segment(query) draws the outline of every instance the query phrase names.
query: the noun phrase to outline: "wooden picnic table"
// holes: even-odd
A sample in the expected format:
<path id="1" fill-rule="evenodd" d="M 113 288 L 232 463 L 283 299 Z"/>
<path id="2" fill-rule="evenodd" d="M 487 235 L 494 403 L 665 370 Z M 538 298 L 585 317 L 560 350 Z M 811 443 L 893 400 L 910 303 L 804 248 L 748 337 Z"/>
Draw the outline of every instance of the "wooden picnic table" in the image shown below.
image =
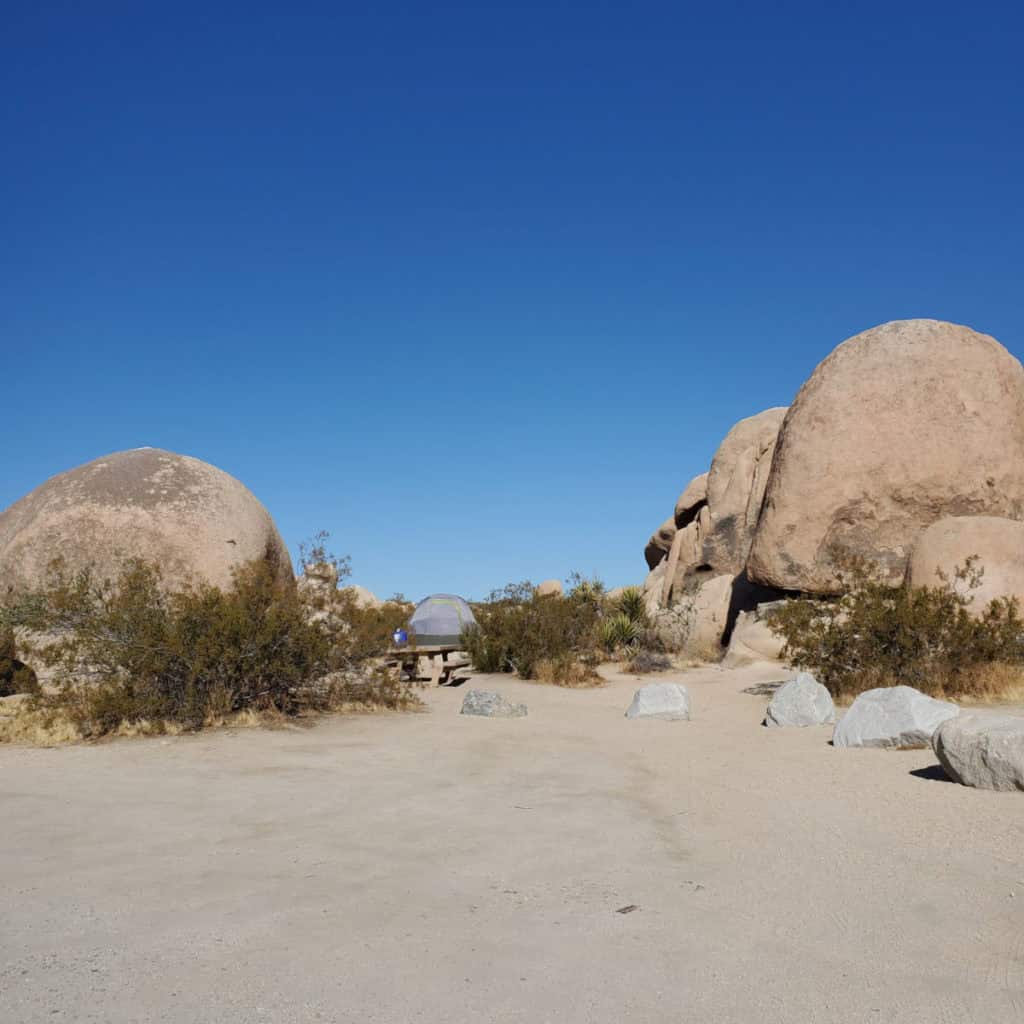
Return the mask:
<path id="1" fill-rule="evenodd" d="M 427 657 L 431 662 L 431 681 L 436 685 L 442 685 L 448 682 L 455 671 L 469 666 L 470 662 L 465 659 L 450 661 L 448 656 L 461 650 L 458 645 L 425 645 L 412 647 L 395 648 L 388 651 L 385 656 L 386 660 L 391 663 L 397 663 L 402 671 L 407 671 L 415 677 L 418 667 L 418 658 Z"/>

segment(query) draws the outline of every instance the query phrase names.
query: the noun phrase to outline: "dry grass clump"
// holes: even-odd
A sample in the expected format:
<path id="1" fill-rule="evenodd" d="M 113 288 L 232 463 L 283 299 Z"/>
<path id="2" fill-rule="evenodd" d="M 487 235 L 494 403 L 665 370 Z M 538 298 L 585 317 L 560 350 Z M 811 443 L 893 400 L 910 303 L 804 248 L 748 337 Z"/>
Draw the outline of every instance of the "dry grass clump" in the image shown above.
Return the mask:
<path id="1" fill-rule="evenodd" d="M 811 670 L 839 701 L 848 701 L 867 689 L 905 684 L 930 695 L 947 699 L 992 701 L 1021 699 L 1024 674 L 1024 625 L 1015 599 L 995 599 L 974 615 L 972 592 L 979 587 L 984 571 L 972 557 L 949 578 L 940 575 L 937 587 L 891 587 L 863 562 L 848 562 L 841 582 L 844 593 L 834 598 L 792 600 L 770 614 L 771 625 L 786 641 L 782 657 L 797 667 Z"/>
<path id="2" fill-rule="evenodd" d="M 62 745 L 81 741 L 84 737 L 73 719 L 64 710 L 41 707 L 36 699 L 29 699 L 12 704 L 6 704 L 0 711 L 0 742 L 45 747 Z"/>
<path id="3" fill-rule="evenodd" d="M 604 680 L 598 673 L 594 666 L 570 654 L 542 659 L 535 664 L 534 677 L 537 681 L 568 688 L 590 688 L 604 684 Z"/>

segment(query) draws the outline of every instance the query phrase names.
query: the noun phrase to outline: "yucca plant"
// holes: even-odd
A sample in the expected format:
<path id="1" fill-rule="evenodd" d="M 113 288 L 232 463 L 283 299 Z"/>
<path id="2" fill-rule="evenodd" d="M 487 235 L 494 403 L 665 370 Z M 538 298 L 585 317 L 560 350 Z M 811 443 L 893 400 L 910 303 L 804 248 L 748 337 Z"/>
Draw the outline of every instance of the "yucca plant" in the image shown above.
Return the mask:
<path id="1" fill-rule="evenodd" d="M 626 616 L 633 622 L 641 626 L 646 626 L 648 622 L 648 615 L 642 590 L 638 587 L 632 586 L 624 589 L 615 601 L 613 606 L 616 612 Z"/>
<path id="2" fill-rule="evenodd" d="M 628 615 L 620 612 L 605 619 L 601 622 L 599 632 L 601 645 L 607 652 L 611 653 L 623 647 L 632 647 L 638 644 L 642 636 L 642 626 L 630 619 Z"/>

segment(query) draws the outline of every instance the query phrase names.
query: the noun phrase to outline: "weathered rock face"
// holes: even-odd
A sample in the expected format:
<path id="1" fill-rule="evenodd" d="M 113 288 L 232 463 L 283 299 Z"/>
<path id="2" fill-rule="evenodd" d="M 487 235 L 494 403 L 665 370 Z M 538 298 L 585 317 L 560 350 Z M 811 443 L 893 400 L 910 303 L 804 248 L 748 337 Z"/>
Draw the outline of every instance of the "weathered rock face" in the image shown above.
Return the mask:
<path id="1" fill-rule="evenodd" d="M 980 568 L 984 570 L 981 585 L 972 591 L 965 586 L 956 584 L 958 590 L 972 597 L 970 612 L 979 616 L 993 599 L 1015 597 L 1024 608 L 1024 522 L 989 516 L 945 517 L 928 526 L 916 540 L 907 571 L 907 582 L 914 587 L 939 585 L 939 571 L 953 583 L 956 567 L 964 565 L 971 556 L 978 555 Z"/>
<path id="2" fill-rule="evenodd" d="M 658 683 L 646 685 L 637 690 L 630 706 L 624 716 L 629 719 L 648 718 L 667 720 L 689 720 L 691 711 L 690 697 L 685 686 L 671 683 Z"/>
<path id="3" fill-rule="evenodd" d="M 691 480 L 678 499 L 675 508 L 674 517 L 675 525 L 679 530 L 695 519 L 700 509 L 707 501 L 707 489 L 708 473 L 704 473 Z"/>
<path id="4" fill-rule="evenodd" d="M 562 584 L 558 579 L 545 580 L 537 586 L 537 594 L 542 597 L 547 596 L 562 596 L 563 592 Z"/>
<path id="5" fill-rule="evenodd" d="M 994 515 L 1014 519 L 1024 518 L 1024 368 L 998 341 L 964 327 L 930 319 L 890 322 L 847 340 L 819 365 L 801 389 L 782 426 L 747 567 L 751 579 L 780 588 L 818 593 L 835 591 L 838 562 L 851 555 L 868 559 L 896 584 L 903 579 L 911 548 L 923 529 L 942 516 Z"/>
<path id="6" fill-rule="evenodd" d="M 136 557 L 160 564 L 168 588 L 179 586 L 190 578 L 224 587 L 231 585 L 233 569 L 252 560 L 267 559 L 284 578 L 293 578 L 289 555 L 266 508 L 239 481 L 215 467 L 193 458 L 151 448 L 114 453 L 54 477 L 0 514 L 0 580 L 15 590 L 44 584 L 50 562 L 59 556 L 71 572 L 92 565 L 102 578 L 115 578 L 125 557 Z"/>
<path id="7" fill-rule="evenodd" d="M 785 407 L 777 407 L 740 421 L 729 432 L 714 456 L 707 480 L 707 500 L 710 517 L 710 528 L 703 540 L 702 561 L 714 571 L 737 574 L 744 568 L 760 513 L 779 431 L 787 412 Z"/>
<path id="8" fill-rule="evenodd" d="M 677 501 L 672 517 L 666 520 L 649 539 L 644 551 L 648 567 L 653 570 L 666 563 L 661 582 L 661 593 L 654 607 L 668 607 L 686 592 L 693 576 L 737 575 L 742 572 L 760 511 L 779 427 L 786 413 L 785 408 L 773 408 L 739 422 L 729 432 L 714 455 L 710 471 L 691 480 Z"/>
<path id="9" fill-rule="evenodd" d="M 675 518 L 670 518 L 663 523 L 650 537 L 644 550 L 644 556 L 649 569 L 653 570 L 669 553 L 676 533 Z"/>
<path id="10" fill-rule="evenodd" d="M 1024 718 L 1002 714 L 972 714 L 957 716 L 941 724 L 933 734 L 932 743 L 935 753 L 946 772 L 953 780 L 972 787 L 1001 791 L 1024 790 Z"/>
<path id="11" fill-rule="evenodd" d="M 662 592 L 668 564 L 668 560 L 662 560 L 646 577 L 641 587 L 644 598 L 644 603 L 649 615 L 654 616 L 661 607 Z"/>
<path id="12" fill-rule="evenodd" d="M 728 642 L 731 629 L 741 612 L 753 610 L 773 593 L 748 582 L 744 576 L 734 577 L 728 574 L 697 578 L 690 581 L 690 589 L 675 598 L 670 608 L 655 608 L 652 614 L 653 626 L 661 641 L 671 650 L 679 651 L 690 657 L 706 661 L 719 661 L 724 653 L 723 642 Z"/>
<path id="13" fill-rule="evenodd" d="M 833 744 L 837 747 L 878 747 L 903 749 L 929 746 L 934 732 L 941 723 L 959 714 L 957 705 L 932 698 L 908 686 L 875 688 L 860 694 L 840 720 L 833 733 Z"/>
<path id="14" fill-rule="evenodd" d="M 779 688 L 768 705 L 764 725 L 770 727 L 805 727 L 833 723 L 835 719 L 835 707 L 829 691 L 809 673 L 802 672 Z"/>
<path id="15" fill-rule="evenodd" d="M 704 580 L 700 585 L 686 594 L 670 608 L 658 607 L 653 614 L 652 625 L 661 642 L 670 650 L 683 652 L 688 656 L 708 661 L 718 661 L 722 653 L 722 636 L 728 624 L 734 578 L 726 574 Z"/>
<path id="16" fill-rule="evenodd" d="M 751 611 L 740 611 L 734 624 L 723 663 L 723 667 L 732 668 L 763 662 L 781 662 L 784 639 L 772 630 L 760 606 Z"/>

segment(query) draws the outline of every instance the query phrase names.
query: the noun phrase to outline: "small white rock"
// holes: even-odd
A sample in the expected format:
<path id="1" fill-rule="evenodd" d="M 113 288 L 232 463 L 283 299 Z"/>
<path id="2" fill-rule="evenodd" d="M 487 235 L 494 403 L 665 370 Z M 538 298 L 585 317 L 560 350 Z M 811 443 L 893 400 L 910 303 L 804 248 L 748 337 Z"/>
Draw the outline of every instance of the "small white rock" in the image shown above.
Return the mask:
<path id="1" fill-rule="evenodd" d="M 835 706 L 829 691 L 809 673 L 801 672 L 793 679 L 781 686 L 774 694 L 768 706 L 764 724 L 769 727 L 805 727 L 833 723 L 835 719 Z"/>
<path id="2" fill-rule="evenodd" d="M 641 718 L 653 718 L 665 720 L 690 720 L 690 698 L 687 690 L 683 685 L 672 683 L 653 683 L 644 686 L 637 690 L 625 717 L 632 719 Z"/>

